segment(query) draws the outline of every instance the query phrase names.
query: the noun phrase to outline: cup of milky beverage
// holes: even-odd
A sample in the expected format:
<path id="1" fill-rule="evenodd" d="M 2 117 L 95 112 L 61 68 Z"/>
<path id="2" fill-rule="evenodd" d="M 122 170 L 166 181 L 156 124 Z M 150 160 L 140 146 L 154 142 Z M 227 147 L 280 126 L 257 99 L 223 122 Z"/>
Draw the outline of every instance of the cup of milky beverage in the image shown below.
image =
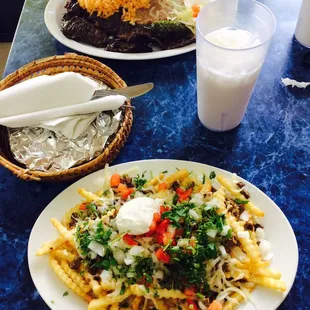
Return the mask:
<path id="1" fill-rule="evenodd" d="M 197 45 L 196 49 L 197 57 L 197 76 L 198 116 L 203 125 L 214 131 L 225 131 L 230 130 L 238 126 L 243 118 L 256 81 L 266 56 L 270 42 L 276 27 L 276 20 L 272 12 L 265 6 L 258 2 L 250 0 L 217 0 L 209 2 L 200 12 L 196 22 L 196 28 Z"/>

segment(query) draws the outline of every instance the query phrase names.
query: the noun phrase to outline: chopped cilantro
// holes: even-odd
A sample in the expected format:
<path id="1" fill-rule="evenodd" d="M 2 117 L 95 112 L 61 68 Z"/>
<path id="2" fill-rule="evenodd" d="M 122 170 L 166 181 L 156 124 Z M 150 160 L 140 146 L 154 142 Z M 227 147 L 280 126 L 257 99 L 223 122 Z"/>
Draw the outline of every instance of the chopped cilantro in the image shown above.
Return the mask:
<path id="1" fill-rule="evenodd" d="M 79 246 L 80 251 L 81 249 L 82 255 L 87 255 L 88 251 L 89 253 L 89 249 L 88 247 L 92 239 L 88 231 L 82 231 L 81 227 L 77 225 L 76 238 L 77 239 Z"/>
<path id="2" fill-rule="evenodd" d="M 195 206 L 192 204 L 178 204 L 177 206 L 173 206 L 171 210 L 162 213 L 162 217 L 165 218 L 169 219 L 175 227 L 180 227 L 180 222 L 179 224 L 180 218 L 186 217 L 189 211 L 189 206 Z"/>
<path id="3" fill-rule="evenodd" d="M 213 171 L 211 171 L 209 175 L 210 180 L 211 179 L 214 179 L 216 177 L 216 173 Z"/>
<path id="4" fill-rule="evenodd" d="M 179 197 L 177 194 L 173 196 L 172 203 L 174 205 L 176 205 L 178 201 Z"/>
<path id="5" fill-rule="evenodd" d="M 153 296 L 154 298 L 158 298 L 159 296 L 158 291 L 155 289 Z"/>
<path id="6" fill-rule="evenodd" d="M 226 237 L 227 239 L 231 239 L 232 235 L 232 229 L 230 228 L 227 233 Z"/>
<path id="7" fill-rule="evenodd" d="M 115 260 L 111 251 L 112 250 L 107 249 L 107 252 L 103 259 L 95 262 L 93 265 L 95 267 L 100 269 L 109 270 L 112 266 L 116 266 L 117 265 L 117 261 Z"/>
<path id="8" fill-rule="evenodd" d="M 109 190 L 108 188 L 107 191 L 106 189 L 103 193 L 103 197 L 104 196 L 108 195 L 110 191 Z"/>
<path id="9" fill-rule="evenodd" d="M 144 173 L 146 172 L 143 172 L 141 176 L 141 178 L 139 174 L 138 173 L 136 177 L 134 177 L 133 182 L 137 190 L 140 191 L 147 182 L 147 181 L 144 177 Z"/>
<path id="10" fill-rule="evenodd" d="M 168 173 L 168 171 L 166 170 L 161 173 L 164 174 Z"/>
<path id="11" fill-rule="evenodd" d="M 63 297 L 65 297 L 69 295 L 68 291 L 66 291 L 63 293 Z"/>
<path id="12" fill-rule="evenodd" d="M 152 283 L 153 281 L 152 274 L 153 276 L 154 266 L 152 258 L 146 258 L 138 257 L 138 255 L 135 259 L 135 264 L 133 272 L 134 272 L 136 276 L 130 281 L 136 281 L 133 283 L 137 283 L 140 279 L 141 280 L 145 278 L 148 283 Z"/>
<path id="13" fill-rule="evenodd" d="M 100 221 L 97 226 L 95 237 L 95 241 L 103 245 L 107 245 L 107 242 L 112 234 L 112 230 L 110 229 L 105 229 L 103 225 L 102 221 Z"/>
<path id="14" fill-rule="evenodd" d="M 202 180 L 202 184 L 205 184 L 206 178 L 206 174 L 204 172 Z"/>
<path id="15" fill-rule="evenodd" d="M 246 200 L 235 199 L 234 202 L 238 204 L 246 204 L 250 201 Z"/>
<path id="16" fill-rule="evenodd" d="M 120 295 L 123 295 L 125 292 L 126 287 L 124 283 L 123 283 L 120 291 Z"/>
<path id="17" fill-rule="evenodd" d="M 84 276 L 84 272 L 86 271 L 82 270 L 79 272 L 80 276 Z"/>
<path id="18" fill-rule="evenodd" d="M 55 301 L 51 300 L 51 303 L 54 304 L 54 302 Z"/>

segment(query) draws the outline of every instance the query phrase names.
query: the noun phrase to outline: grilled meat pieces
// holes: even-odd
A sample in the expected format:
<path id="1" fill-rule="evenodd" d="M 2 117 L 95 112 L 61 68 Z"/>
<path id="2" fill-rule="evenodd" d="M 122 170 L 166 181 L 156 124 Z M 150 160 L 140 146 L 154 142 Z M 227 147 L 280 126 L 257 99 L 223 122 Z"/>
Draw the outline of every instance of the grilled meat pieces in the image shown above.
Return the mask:
<path id="1" fill-rule="evenodd" d="M 91 15 L 85 10 L 80 7 L 76 0 L 71 0 L 66 4 L 67 12 L 63 15 L 62 30 L 63 34 L 68 38 L 95 46 L 105 48 L 109 51 L 128 53 L 140 53 L 152 51 L 152 45 L 156 45 L 163 49 L 171 49 L 185 46 L 194 42 L 195 38 L 194 34 L 184 25 L 177 22 L 167 21 L 149 22 L 145 24 L 141 23 L 133 25 L 127 22 L 121 21 L 122 12 L 118 12 L 108 18 L 104 19 L 99 17 L 95 14 Z"/>

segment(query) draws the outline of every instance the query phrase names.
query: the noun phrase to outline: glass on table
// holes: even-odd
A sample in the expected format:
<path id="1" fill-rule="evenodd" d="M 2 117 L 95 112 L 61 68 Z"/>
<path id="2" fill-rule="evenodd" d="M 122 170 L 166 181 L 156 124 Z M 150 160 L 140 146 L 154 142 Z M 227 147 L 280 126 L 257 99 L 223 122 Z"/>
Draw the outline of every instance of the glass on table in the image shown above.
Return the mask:
<path id="1" fill-rule="evenodd" d="M 202 9 L 196 21 L 197 52 L 197 83 L 198 105 L 198 116 L 203 125 L 214 131 L 225 131 L 230 130 L 238 126 L 243 118 L 256 81 L 266 56 L 270 41 L 276 28 L 276 21 L 272 12 L 265 6 L 258 2 L 250 0 L 216 0 L 211 2 Z"/>

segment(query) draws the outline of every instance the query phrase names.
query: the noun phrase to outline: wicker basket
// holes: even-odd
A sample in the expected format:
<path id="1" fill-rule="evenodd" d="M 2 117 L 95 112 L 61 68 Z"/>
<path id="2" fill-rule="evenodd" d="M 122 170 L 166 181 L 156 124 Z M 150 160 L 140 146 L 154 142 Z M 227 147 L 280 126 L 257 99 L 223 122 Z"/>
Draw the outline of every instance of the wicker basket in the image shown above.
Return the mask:
<path id="1" fill-rule="evenodd" d="M 98 157 L 88 162 L 72 168 L 63 171 L 50 173 L 26 169 L 25 166 L 17 162 L 14 158 L 11 152 L 8 140 L 8 135 L 6 127 L 0 126 L 0 164 L 7 168 L 20 178 L 25 180 L 46 181 L 63 181 L 74 180 L 100 169 L 104 167 L 106 163 L 110 163 L 117 155 L 127 139 L 132 126 L 133 117 L 131 109 L 124 109 L 123 114 L 123 118 L 118 131 L 113 139 Z M 105 65 L 91 58 L 70 53 L 63 56 L 55 56 L 35 61 L 26 65 L 8 76 L 0 82 L 0 91 L 16 84 L 22 81 L 41 75 L 52 75 L 69 71 L 76 72 L 103 82 L 112 88 L 119 88 L 126 87 L 126 84 L 115 72 Z M 130 106 L 130 101 L 126 101 L 126 105 Z"/>

